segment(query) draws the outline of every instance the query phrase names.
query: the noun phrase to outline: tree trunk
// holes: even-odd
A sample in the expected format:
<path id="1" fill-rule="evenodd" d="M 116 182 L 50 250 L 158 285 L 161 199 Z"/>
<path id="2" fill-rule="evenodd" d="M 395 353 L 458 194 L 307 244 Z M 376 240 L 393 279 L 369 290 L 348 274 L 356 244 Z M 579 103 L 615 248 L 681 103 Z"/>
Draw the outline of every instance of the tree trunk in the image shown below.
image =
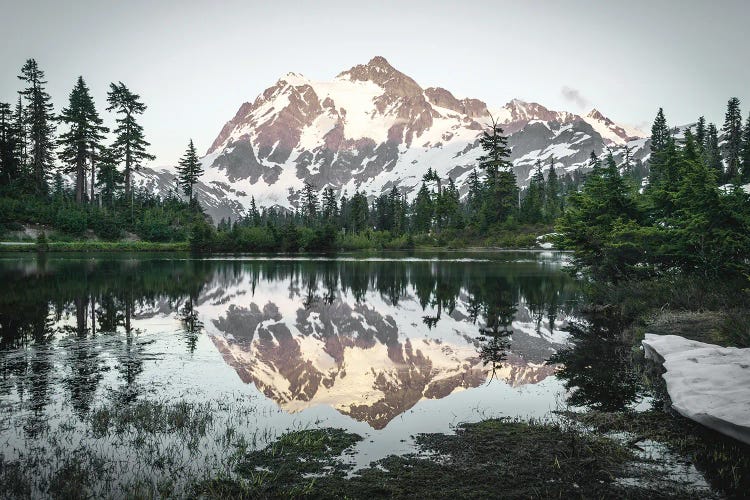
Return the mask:
<path id="1" fill-rule="evenodd" d="M 85 178 L 85 174 L 84 163 L 78 159 L 76 169 L 76 201 L 79 205 L 83 203 L 83 199 L 85 188 L 84 189 Z"/>
<path id="2" fill-rule="evenodd" d="M 95 174 L 95 161 L 92 155 L 91 162 L 91 177 L 90 192 L 90 196 L 89 203 L 93 205 L 95 200 L 94 196 Z"/>

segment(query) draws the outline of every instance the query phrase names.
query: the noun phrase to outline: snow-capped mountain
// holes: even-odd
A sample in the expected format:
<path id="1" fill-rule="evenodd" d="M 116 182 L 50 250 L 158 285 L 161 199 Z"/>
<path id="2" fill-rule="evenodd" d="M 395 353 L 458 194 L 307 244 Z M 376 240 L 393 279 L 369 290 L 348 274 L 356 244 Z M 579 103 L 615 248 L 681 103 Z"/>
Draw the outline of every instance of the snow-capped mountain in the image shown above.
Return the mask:
<path id="1" fill-rule="evenodd" d="M 500 123 L 509 137 L 513 162 L 520 185 L 525 184 L 536 161 L 554 157 L 558 168 L 573 170 L 585 167 L 591 151 L 601 154 L 606 145 L 617 151 L 629 144 L 636 159 L 647 155 L 647 143 L 640 131 L 615 123 L 595 109 L 585 116 L 568 112 L 551 110 L 539 104 L 513 99 L 502 107 L 494 108 L 477 99 L 456 97 L 449 91 L 440 87 L 423 88 L 413 79 L 394 68 L 382 57 L 376 57 L 367 63 L 342 72 L 331 81 L 314 81 L 295 73 L 288 73 L 251 102 L 243 103 L 233 118 L 226 123 L 203 158 L 205 173 L 198 191 L 199 199 L 214 218 L 235 215 L 250 203 L 252 196 L 259 205 L 294 206 L 297 192 L 307 181 L 319 190 L 329 187 L 349 196 L 358 190 L 374 197 L 396 185 L 409 198 L 415 195 L 424 173 L 431 167 L 444 177 L 451 176 L 461 188 L 481 152 L 477 139 L 493 118 Z M 145 169 L 142 174 L 145 184 L 160 190 L 173 181 L 174 173 L 168 169 Z"/>

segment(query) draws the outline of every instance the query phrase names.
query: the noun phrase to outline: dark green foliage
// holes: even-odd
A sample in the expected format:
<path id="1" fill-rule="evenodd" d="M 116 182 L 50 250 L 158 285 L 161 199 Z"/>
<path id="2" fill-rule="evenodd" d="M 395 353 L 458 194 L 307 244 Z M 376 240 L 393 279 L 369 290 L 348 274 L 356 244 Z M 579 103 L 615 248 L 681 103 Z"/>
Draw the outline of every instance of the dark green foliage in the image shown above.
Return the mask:
<path id="1" fill-rule="evenodd" d="M 216 238 L 215 231 L 212 225 L 203 220 L 198 220 L 192 226 L 189 238 L 190 249 L 195 252 L 205 252 L 211 250 Z"/>
<path id="2" fill-rule="evenodd" d="M 708 126 L 706 140 L 704 147 L 705 161 L 710 170 L 713 172 L 717 179 L 721 180 L 724 176 L 723 163 L 723 159 L 719 143 L 718 130 L 714 124 L 709 124 Z"/>
<path id="3" fill-rule="evenodd" d="M 743 132 L 742 141 L 741 173 L 742 181 L 746 183 L 750 182 L 750 114 L 749 112 Z"/>
<path id="4" fill-rule="evenodd" d="M 660 149 L 652 153 L 650 182 L 643 194 L 639 194 L 628 182 L 620 177 L 610 155 L 605 168 L 595 165 L 581 192 L 570 196 L 568 207 L 558 225 L 562 244 L 575 251 L 575 268 L 589 270 L 595 277 L 608 281 L 668 275 L 677 271 L 706 278 L 736 279 L 750 272 L 750 196 L 741 189 L 719 190 L 719 180 L 725 176 L 722 169 L 716 128 L 709 124 L 704 134 L 699 128 L 698 133 L 706 139 L 702 146 L 692 131 L 687 130 L 679 146 L 671 136 L 662 136 L 667 129 L 661 109 L 654 125 L 654 141 L 661 144 Z M 729 109 L 740 103 L 733 99 Z"/>
<path id="5" fill-rule="evenodd" d="M 99 174 L 96 180 L 96 187 L 98 187 L 101 200 L 103 205 L 110 207 L 114 206 L 117 195 L 122 187 L 124 182 L 124 177 L 117 167 L 117 160 L 114 158 L 109 149 L 105 149 L 102 153 L 99 163 Z"/>
<path id="6" fill-rule="evenodd" d="M 429 233 L 431 229 L 434 208 L 433 205 L 432 197 L 425 183 L 423 182 L 414 201 L 412 209 L 414 215 L 413 220 L 413 230 L 418 233 Z"/>
<path id="7" fill-rule="evenodd" d="M 21 92 L 15 112 L 11 113 L 9 104 L 0 103 L 0 226 L 38 224 L 50 227 L 50 239 L 96 238 L 115 240 L 128 235 L 156 242 L 186 242 L 194 221 L 203 217 L 202 210 L 193 196 L 184 204 L 174 192 L 163 198 L 152 194 L 143 189 L 131 189 L 130 172 L 152 156 L 145 152 L 146 142 L 136 117 L 146 109 L 139 96 L 131 92 L 121 83 L 111 85 L 108 97 L 109 110 L 118 113 L 115 143 L 110 149 L 101 143 L 106 132 L 84 79 L 80 76 L 70 94 L 68 106 L 55 119 L 49 96 L 45 90 L 44 74 L 31 58 L 23 67 L 19 78 L 27 84 Z M 65 126 L 59 140 L 59 157 L 64 165 L 62 170 L 52 170 L 54 155 L 53 124 L 56 119 Z M 202 172 L 199 166 L 190 170 L 190 180 L 194 183 Z M 191 143 L 189 159 L 192 167 L 197 163 L 197 155 Z M 71 174 L 75 182 L 72 191 L 67 185 L 63 173 Z M 52 179 L 51 193 L 47 184 Z"/>
<path id="8" fill-rule="evenodd" d="M 537 160 L 535 171 L 530 180 L 528 188 L 525 191 L 522 198 L 519 217 L 521 221 L 529 223 L 536 223 L 540 222 L 544 219 L 545 197 L 545 180 L 542 171 L 541 160 Z"/>
<path id="9" fill-rule="evenodd" d="M 727 182 L 737 182 L 740 172 L 742 157 L 742 119 L 740 109 L 740 102 L 738 98 L 734 97 L 728 101 L 723 129 L 724 135 L 724 151 L 727 165 L 724 180 Z"/>
<path id="10" fill-rule="evenodd" d="M 18 179 L 21 173 L 21 161 L 18 153 L 21 146 L 21 131 L 15 121 L 9 104 L 0 102 L 0 185 L 6 185 Z"/>
<path id="11" fill-rule="evenodd" d="M 54 164 L 54 134 L 55 130 L 53 108 L 50 97 L 45 88 L 46 84 L 44 72 L 40 69 L 34 59 L 28 59 L 21 70 L 21 74 L 18 78 L 28 86 L 18 93 L 26 102 L 26 106 L 23 110 L 23 124 L 27 134 L 30 169 L 30 179 L 32 188 L 37 194 L 44 195 L 48 190 L 47 181 L 51 175 Z"/>
<path id="12" fill-rule="evenodd" d="M 154 157 L 145 151 L 150 144 L 145 140 L 142 126 L 136 121 L 136 117 L 145 111 L 146 107 L 140 100 L 140 96 L 130 91 L 123 83 L 110 83 L 110 90 L 108 94 L 108 111 L 115 111 L 119 116 L 116 121 L 118 125 L 115 129 L 116 138 L 111 150 L 114 159 L 120 164 L 124 164 L 124 181 L 126 198 L 130 195 L 131 187 L 131 174 L 133 170 L 137 170 L 144 160 L 153 160 Z"/>
<path id="13" fill-rule="evenodd" d="M 178 181 L 190 203 L 194 198 L 194 187 L 204 172 L 196 151 L 195 147 L 191 138 L 185 154 L 179 161 L 177 169 L 178 173 Z"/>
<path id="14" fill-rule="evenodd" d="M 103 148 L 102 141 L 108 129 L 102 125 L 103 121 L 99 116 L 83 78 L 79 77 L 69 97 L 69 106 L 62 110 L 59 121 L 68 126 L 68 131 L 60 135 L 59 143 L 62 148 L 58 157 L 68 165 L 64 172 L 75 174 L 75 196 L 77 204 L 84 202 L 87 169 L 91 169 L 91 195 L 88 200 L 93 203 L 93 198 L 95 179 L 95 161 L 100 155 Z"/>
<path id="15" fill-rule="evenodd" d="M 668 142 L 671 138 L 671 136 L 664 113 L 662 108 L 659 108 L 658 112 L 651 130 L 651 150 L 652 154 L 657 154 L 664 150 Z"/>
<path id="16" fill-rule="evenodd" d="M 99 238 L 106 240 L 112 241 L 120 239 L 123 235 L 122 226 L 120 222 L 114 214 L 103 210 L 99 210 L 92 212 L 88 222 L 90 227 Z"/>
<path id="17" fill-rule="evenodd" d="M 550 167 L 544 192 L 544 216 L 547 222 L 554 222 L 559 216 L 561 211 L 560 186 L 557 174 L 554 165 L 554 157 L 550 157 Z"/>
<path id="18" fill-rule="evenodd" d="M 595 275 L 607 276 L 614 280 L 620 279 L 639 264 L 636 246 L 644 236 L 649 239 L 650 235 L 639 235 L 638 241 L 634 241 L 633 229 L 640 227 L 638 223 L 643 216 L 635 199 L 635 190 L 620 175 L 612 155 L 608 155 L 606 167 L 602 167 L 592 152 L 593 170 L 588 176 L 581 192 L 574 193 L 569 197 L 567 209 L 558 222 L 558 229 L 562 236 L 559 243 L 566 248 L 576 249 L 575 260 L 576 266 L 590 268 Z"/>
<path id="19" fill-rule="evenodd" d="M 86 230 L 87 226 L 87 215 L 84 209 L 73 206 L 58 209 L 54 222 L 54 226 L 61 231 L 68 234 L 76 236 L 82 236 Z"/>
<path id="20" fill-rule="evenodd" d="M 483 195 L 483 202 L 481 208 L 481 226 L 484 230 L 495 224 L 504 222 L 515 213 L 518 206 L 518 189 L 515 175 L 512 169 L 512 164 L 508 159 L 511 151 L 507 144 L 507 138 L 503 133 L 502 128 L 493 121 L 490 132 L 485 131 L 479 142 L 485 154 L 478 159 L 479 165 L 485 172 Z"/>
<path id="21" fill-rule="evenodd" d="M 315 187 L 306 182 L 303 188 L 302 195 L 302 210 L 306 223 L 309 225 L 313 224 L 317 218 L 319 205 Z"/>

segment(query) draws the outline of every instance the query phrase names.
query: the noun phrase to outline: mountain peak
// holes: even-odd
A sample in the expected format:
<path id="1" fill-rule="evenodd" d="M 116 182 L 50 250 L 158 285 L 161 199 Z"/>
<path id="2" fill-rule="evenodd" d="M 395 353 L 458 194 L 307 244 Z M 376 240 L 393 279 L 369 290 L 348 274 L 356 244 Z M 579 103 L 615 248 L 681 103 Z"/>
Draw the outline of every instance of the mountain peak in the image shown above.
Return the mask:
<path id="1" fill-rule="evenodd" d="M 336 78 L 354 81 L 372 82 L 395 95 L 403 97 L 415 97 L 422 96 L 423 90 L 413 79 L 396 69 L 382 56 L 374 56 L 367 64 L 354 66 L 350 69 L 339 74 Z"/>
<path id="2" fill-rule="evenodd" d="M 608 121 L 608 117 L 607 119 L 598 109 L 594 108 L 586 115 L 589 118 L 595 119 L 597 120 Z"/>
<path id="3" fill-rule="evenodd" d="M 284 81 L 293 86 L 308 84 L 309 80 L 303 75 L 298 73 L 293 72 L 289 72 L 279 79 L 279 81 Z"/>
<path id="4" fill-rule="evenodd" d="M 381 56 L 374 56 L 367 64 L 367 66 L 378 68 L 386 70 L 395 70 L 391 64 L 387 61 L 385 57 Z"/>

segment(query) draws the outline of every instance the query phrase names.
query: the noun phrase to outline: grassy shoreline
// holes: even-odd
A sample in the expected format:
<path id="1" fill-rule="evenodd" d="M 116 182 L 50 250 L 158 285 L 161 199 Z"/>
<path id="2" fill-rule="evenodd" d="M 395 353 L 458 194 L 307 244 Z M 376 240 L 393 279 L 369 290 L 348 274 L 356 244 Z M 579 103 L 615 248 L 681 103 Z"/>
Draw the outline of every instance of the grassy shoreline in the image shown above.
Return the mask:
<path id="1" fill-rule="evenodd" d="M 114 242 L 100 241 L 73 241 L 71 242 L 49 242 L 46 246 L 45 253 L 67 252 L 116 252 L 120 251 L 137 252 L 165 252 L 188 251 L 190 250 L 188 242 L 175 242 L 167 243 L 132 241 L 118 241 Z M 34 243 L 19 243 L 0 244 L 0 253 L 33 252 L 39 251 L 38 245 Z"/>
<path id="2" fill-rule="evenodd" d="M 190 252 L 191 248 L 188 242 L 176 242 L 164 243 L 158 242 L 124 241 L 109 242 L 105 241 L 74 241 L 70 242 L 49 242 L 44 253 L 73 252 L 117 252 L 121 251 L 134 252 Z M 554 249 L 548 249 L 530 246 L 518 247 L 508 247 L 480 246 L 473 245 L 464 247 L 442 246 L 418 246 L 414 248 L 403 249 L 397 248 L 396 249 L 372 247 L 353 249 L 341 248 L 327 253 L 337 253 L 397 251 L 408 251 L 423 252 L 427 251 L 450 252 L 491 252 L 514 251 L 558 251 Z M 0 246 L 0 253 L 36 252 L 40 250 L 35 242 L 3 242 Z M 293 252 L 239 251 L 232 252 L 224 251 L 217 251 L 209 254 L 216 255 L 236 255 L 277 253 L 287 255 L 302 255 L 320 252 Z"/>

